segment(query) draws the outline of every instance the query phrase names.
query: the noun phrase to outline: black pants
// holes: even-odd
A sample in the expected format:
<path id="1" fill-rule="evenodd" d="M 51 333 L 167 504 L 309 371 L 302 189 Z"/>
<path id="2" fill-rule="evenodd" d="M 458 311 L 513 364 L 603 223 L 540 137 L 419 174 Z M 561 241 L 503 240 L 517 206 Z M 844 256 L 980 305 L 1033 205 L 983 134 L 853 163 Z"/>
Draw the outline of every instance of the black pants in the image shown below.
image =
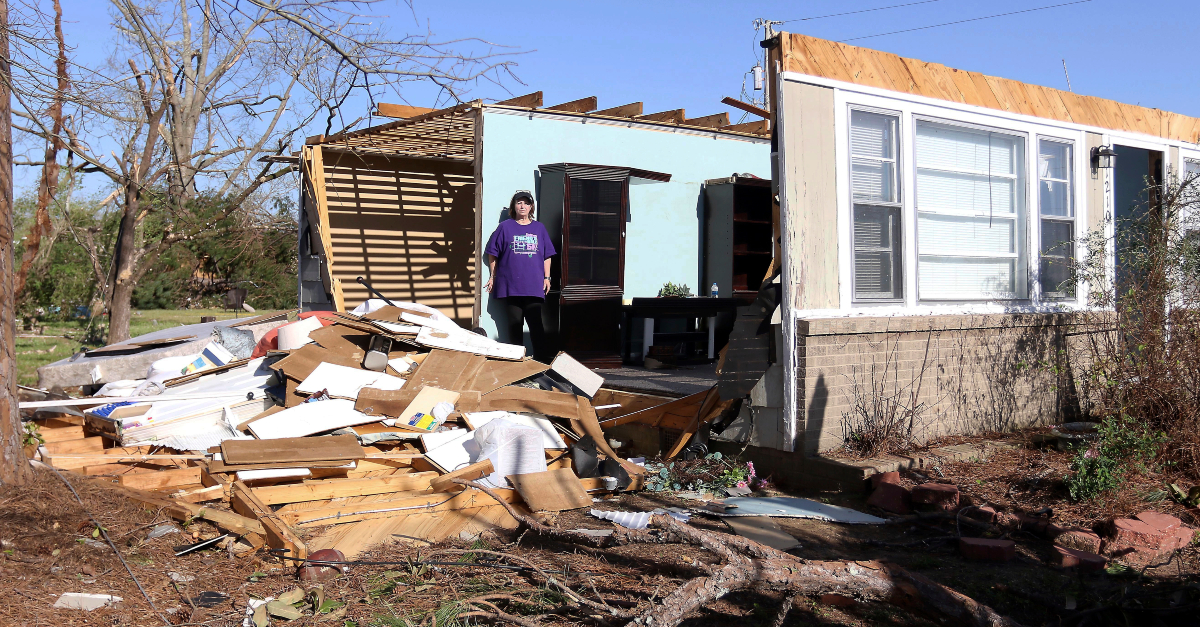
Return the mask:
<path id="1" fill-rule="evenodd" d="M 535 359 L 545 362 L 547 357 L 545 353 L 546 345 L 542 316 L 543 298 L 527 296 L 511 296 L 503 299 L 508 319 L 508 332 L 509 342 L 513 344 L 523 344 L 523 326 L 528 323 Z"/>

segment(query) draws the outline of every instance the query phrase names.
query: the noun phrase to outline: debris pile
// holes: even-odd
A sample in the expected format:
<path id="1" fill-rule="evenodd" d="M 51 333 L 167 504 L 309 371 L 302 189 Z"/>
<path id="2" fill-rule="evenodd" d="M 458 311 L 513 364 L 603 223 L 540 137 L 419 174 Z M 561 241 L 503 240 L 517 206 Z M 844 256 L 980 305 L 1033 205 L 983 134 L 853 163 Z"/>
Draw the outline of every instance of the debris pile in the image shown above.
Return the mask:
<path id="1" fill-rule="evenodd" d="M 73 399 L 48 393 L 21 406 L 39 438 L 27 451 L 40 462 L 115 484 L 132 498 L 181 520 L 205 519 L 226 534 L 219 544 L 244 555 L 264 546 L 280 557 L 302 560 L 319 550 L 334 549 L 351 558 L 371 544 L 395 535 L 434 542 L 449 536 L 519 525 L 510 512 L 559 511 L 590 506 L 595 495 L 643 488 L 646 471 L 640 459 L 624 459 L 610 445 L 601 426 L 631 423 L 668 424 L 683 432 L 672 451 L 677 454 L 698 429 L 725 409 L 714 389 L 680 400 L 602 389 L 602 378 L 563 352 L 548 365 L 525 357 L 524 347 L 505 344 L 463 329 L 434 309 L 413 303 L 390 304 L 372 299 L 351 313 L 302 314 L 298 320 L 265 316 L 239 328 L 218 323 L 173 329 L 173 337 L 145 343 L 135 340 L 89 353 L 110 358 L 104 368 L 125 373 L 136 367 L 145 368 L 146 378 L 103 382 L 97 396 Z M 199 351 L 151 359 L 142 353 L 185 342 Z M 475 482 L 490 489 L 490 495 L 454 480 Z M 124 356 L 133 366 L 110 360 Z"/>

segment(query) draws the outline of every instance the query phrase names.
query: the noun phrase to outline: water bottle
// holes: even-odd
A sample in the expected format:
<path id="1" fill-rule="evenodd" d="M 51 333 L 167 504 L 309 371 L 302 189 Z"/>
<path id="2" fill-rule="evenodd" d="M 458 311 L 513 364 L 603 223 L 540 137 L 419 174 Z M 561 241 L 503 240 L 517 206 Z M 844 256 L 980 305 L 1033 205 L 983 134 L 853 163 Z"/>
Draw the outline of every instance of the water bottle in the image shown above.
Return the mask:
<path id="1" fill-rule="evenodd" d="M 718 296 L 718 284 L 715 282 L 713 282 L 710 288 L 710 297 L 717 298 Z"/>

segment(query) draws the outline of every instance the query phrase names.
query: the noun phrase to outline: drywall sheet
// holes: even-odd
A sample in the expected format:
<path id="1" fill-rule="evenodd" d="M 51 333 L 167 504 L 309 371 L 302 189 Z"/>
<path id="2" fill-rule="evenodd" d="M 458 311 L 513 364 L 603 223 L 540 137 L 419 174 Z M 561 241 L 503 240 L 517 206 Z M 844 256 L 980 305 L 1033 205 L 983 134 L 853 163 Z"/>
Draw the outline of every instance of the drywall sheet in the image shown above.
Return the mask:
<path id="1" fill-rule="evenodd" d="M 325 401 L 307 402 L 252 422 L 248 427 L 254 435 L 261 439 L 269 439 L 289 437 L 301 437 L 318 433 L 377 421 L 379 419 L 354 410 L 354 401 L 339 399 L 331 399 Z"/>
<path id="2" fill-rule="evenodd" d="M 356 399 L 361 389 L 367 387 L 382 390 L 397 390 L 404 386 L 405 380 L 376 371 L 358 369 L 326 362 L 320 363 L 312 373 L 302 381 L 297 388 L 298 392 L 312 395 L 325 389 L 330 396 L 348 399 Z"/>

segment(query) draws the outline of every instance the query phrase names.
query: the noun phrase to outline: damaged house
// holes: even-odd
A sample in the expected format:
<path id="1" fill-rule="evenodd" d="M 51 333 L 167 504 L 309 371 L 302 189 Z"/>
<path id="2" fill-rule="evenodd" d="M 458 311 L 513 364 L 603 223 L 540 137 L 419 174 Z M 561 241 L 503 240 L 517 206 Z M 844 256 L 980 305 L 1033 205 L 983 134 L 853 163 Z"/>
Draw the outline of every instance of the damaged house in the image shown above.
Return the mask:
<path id="1" fill-rule="evenodd" d="M 726 113 L 688 119 L 683 109 L 644 114 L 641 102 L 599 110 L 595 96 L 553 106 L 543 106 L 541 92 L 492 104 L 474 102 L 437 110 L 381 104 L 379 113 L 399 120 L 330 137 L 311 137 L 300 156 L 302 180 L 300 307 L 344 311 L 369 298 L 359 276 L 391 300 L 423 303 L 438 308 L 466 328 L 481 327 L 494 339 L 521 344 L 524 338 L 506 338 L 505 310 L 487 294 L 483 242 L 507 215 L 508 202 L 516 190 L 531 190 L 537 202 L 536 218 L 547 226 L 559 254 L 552 260 L 552 286 L 543 315 L 552 344 L 593 367 L 619 367 L 623 361 L 642 359 L 645 322 L 625 311 L 633 298 L 655 296 L 666 281 L 698 288 L 717 281 L 724 296 L 739 288 L 751 299 L 771 260 L 770 205 L 766 187 L 770 150 L 766 119 L 731 125 Z M 733 220 L 732 197 L 723 206 L 731 224 L 710 237 L 706 230 L 705 181 L 745 173 L 760 177 L 760 224 L 738 229 L 754 239 L 755 252 L 727 237 Z M 720 248 L 720 264 L 706 268 L 706 247 Z"/>
<path id="2" fill-rule="evenodd" d="M 906 403 L 922 407 L 917 427 L 922 435 L 1000 430 L 1068 419 L 1080 410 L 1079 394 L 1062 350 L 1072 335 L 1077 313 L 1088 309 L 1087 286 L 1071 284 L 1070 260 L 1085 258 L 1084 235 L 1100 230 L 1109 242 L 1150 181 L 1162 183 L 1170 173 L 1200 169 L 1200 119 L 1032 85 L 796 34 L 782 33 L 762 43 L 767 48 L 782 255 L 778 359 L 758 388 L 760 399 L 753 404 L 755 459 L 780 475 L 811 483 L 837 483 L 863 478 L 860 469 L 814 457 L 842 444 L 855 418 L 854 405 L 868 395 L 904 393 Z M 1109 276 L 1121 271 L 1113 258 Z"/>

